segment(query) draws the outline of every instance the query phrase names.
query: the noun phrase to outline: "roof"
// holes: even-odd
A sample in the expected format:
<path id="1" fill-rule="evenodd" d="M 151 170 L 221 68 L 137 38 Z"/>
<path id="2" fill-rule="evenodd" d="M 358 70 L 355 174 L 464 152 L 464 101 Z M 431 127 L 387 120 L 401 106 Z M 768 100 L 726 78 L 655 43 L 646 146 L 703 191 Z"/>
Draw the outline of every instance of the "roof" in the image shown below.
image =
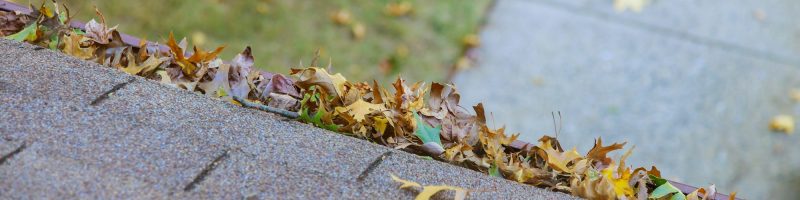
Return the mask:
<path id="1" fill-rule="evenodd" d="M 418 192 L 398 189 L 399 185 L 390 179 L 389 174 L 425 184 L 446 184 L 476 190 L 467 197 L 481 199 L 576 199 L 571 196 L 509 181 L 439 161 L 424 159 L 418 156 L 320 129 L 268 113 L 240 107 L 142 78 L 127 75 L 119 71 L 31 45 L 0 39 L 0 157 L 0 198 L 16 199 L 97 198 L 109 199 L 148 198 L 192 199 L 201 198 L 285 198 L 300 199 L 323 198 L 369 199 L 384 198 L 411 199 Z M 383 161 L 374 161 L 389 152 Z M 452 192 L 437 197 L 451 197 Z"/>

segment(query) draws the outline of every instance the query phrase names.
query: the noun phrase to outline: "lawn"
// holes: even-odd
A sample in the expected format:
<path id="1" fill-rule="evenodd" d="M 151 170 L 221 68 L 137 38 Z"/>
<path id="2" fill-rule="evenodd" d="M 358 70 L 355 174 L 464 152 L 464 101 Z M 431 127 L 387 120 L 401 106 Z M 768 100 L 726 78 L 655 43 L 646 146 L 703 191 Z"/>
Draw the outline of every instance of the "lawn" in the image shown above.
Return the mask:
<path id="1" fill-rule="evenodd" d="M 364 81 L 376 79 L 382 82 L 390 81 L 399 75 L 410 80 L 442 81 L 460 52 L 462 38 L 469 34 L 474 34 L 490 0 L 465 0 L 407 1 L 413 7 L 408 15 L 394 16 L 387 14 L 387 5 L 399 1 L 379 0 L 205 0 L 88 0 L 84 1 L 71 1 L 67 3 L 78 20 L 85 21 L 95 17 L 93 6 L 97 6 L 104 14 L 110 24 L 119 24 L 120 31 L 136 36 L 163 43 L 170 32 L 174 32 L 177 37 L 187 37 L 190 43 L 207 49 L 224 44 L 226 48 L 222 57 L 228 59 L 249 45 L 253 48 L 257 66 L 268 71 L 286 73 L 292 67 L 296 67 L 300 61 L 308 65 L 316 49 L 320 49 L 322 67 L 326 66 L 330 57 L 334 72 L 340 72 L 354 81 Z M 350 25 L 337 25 L 331 18 L 334 12 L 344 10 L 350 14 Z M 362 23 L 366 34 L 361 40 L 352 36 L 352 25 Z M 21 3 L 28 3 L 24 0 L 15 0 Z"/>

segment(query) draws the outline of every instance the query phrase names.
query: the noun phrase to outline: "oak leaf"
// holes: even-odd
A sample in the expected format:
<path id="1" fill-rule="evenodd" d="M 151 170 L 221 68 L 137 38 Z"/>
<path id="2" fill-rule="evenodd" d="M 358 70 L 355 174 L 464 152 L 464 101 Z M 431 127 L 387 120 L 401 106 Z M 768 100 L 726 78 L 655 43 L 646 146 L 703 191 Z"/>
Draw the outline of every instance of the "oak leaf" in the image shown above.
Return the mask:
<path id="1" fill-rule="evenodd" d="M 602 146 L 602 138 L 595 139 L 595 143 L 592 149 L 587 153 L 586 158 L 601 162 L 605 165 L 607 165 L 611 163 L 611 158 L 608 158 L 606 154 L 610 152 L 616 150 L 624 148 L 622 147 L 627 143 L 615 143 L 611 145 L 607 146 Z"/>
<path id="2" fill-rule="evenodd" d="M 303 69 L 293 69 L 291 74 L 298 75 L 298 80 L 296 84 L 303 89 L 307 90 L 312 86 L 316 86 L 320 87 L 322 91 L 326 93 L 326 95 L 337 97 L 344 95 L 344 87 L 347 81 L 340 73 L 333 75 L 329 74 L 325 69 L 314 67 L 311 67 Z"/>

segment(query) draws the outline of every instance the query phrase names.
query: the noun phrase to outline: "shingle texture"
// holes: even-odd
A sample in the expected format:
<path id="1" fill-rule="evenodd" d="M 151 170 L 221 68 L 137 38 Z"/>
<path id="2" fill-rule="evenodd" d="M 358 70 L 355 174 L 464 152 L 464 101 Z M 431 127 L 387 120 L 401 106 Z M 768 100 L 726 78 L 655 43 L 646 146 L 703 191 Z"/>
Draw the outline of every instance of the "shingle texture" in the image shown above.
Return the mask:
<path id="1" fill-rule="evenodd" d="M 412 199 L 417 192 L 400 189 L 389 177 L 389 173 L 425 184 L 447 184 L 481 191 L 471 193 L 468 198 L 481 199 L 575 199 L 569 195 L 545 190 L 497 178 L 439 161 L 426 160 L 414 155 L 316 128 L 268 113 L 247 109 L 137 77 L 45 49 L 36 50 L 33 46 L 0 39 L 0 156 L 8 157 L 0 165 L 0 199 L 244 199 Z M 388 151 L 394 152 L 361 181 L 355 180 L 376 158 Z M 89 105 L 99 96 L 116 85 L 130 82 L 104 100 Z M 442 193 L 437 198 L 451 197 L 453 193 Z"/>

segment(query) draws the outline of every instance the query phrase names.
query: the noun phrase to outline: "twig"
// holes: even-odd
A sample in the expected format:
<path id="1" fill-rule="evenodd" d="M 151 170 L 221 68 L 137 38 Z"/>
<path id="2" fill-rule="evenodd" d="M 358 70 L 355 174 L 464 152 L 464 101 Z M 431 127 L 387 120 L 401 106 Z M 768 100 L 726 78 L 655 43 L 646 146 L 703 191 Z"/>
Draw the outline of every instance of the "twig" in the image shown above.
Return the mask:
<path id="1" fill-rule="evenodd" d="M 268 112 L 274 113 L 288 118 L 295 119 L 299 117 L 299 113 L 285 110 L 283 109 L 272 107 L 265 105 L 253 103 L 243 99 L 241 97 L 233 96 L 233 99 L 241 103 L 243 107 L 246 107 L 253 108 Z"/>
<path id="2" fill-rule="evenodd" d="M 389 151 L 387 151 L 374 160 L 357 178 L 356 180 L 360 182 L 364 180 L 369 174 L 370 173 L 376 169 L 378 165 L 379 165 L 389 156 L 393 154 L 393 152 Z"/>

